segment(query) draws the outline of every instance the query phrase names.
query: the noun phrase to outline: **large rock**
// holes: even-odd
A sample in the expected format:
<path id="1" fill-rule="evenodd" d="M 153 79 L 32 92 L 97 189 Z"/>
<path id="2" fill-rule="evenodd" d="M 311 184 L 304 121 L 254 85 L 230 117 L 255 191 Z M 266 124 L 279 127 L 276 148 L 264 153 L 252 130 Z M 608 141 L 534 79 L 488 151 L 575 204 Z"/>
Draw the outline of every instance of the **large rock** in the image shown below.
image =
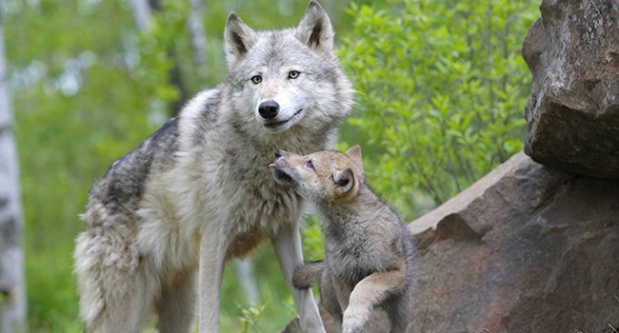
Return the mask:
<path id="1" fill-rule="evenodd" d="M 606 332 L 612 326 L 619 329 L 619 220 L 619 182 L 582 177 L 549 168 L 536 163 L 521 152 L 466 190 L 433 211 L 411 223 L 409 227 L 417 240 L 419 249 L 418 268 L 419 273 L 415 309 L 411 316 L 414 322 L 411 332 Z"/>
<path id="2" fill-rule="evenodd" d="M 525 144 L 525 152 L 538 162 L 577 174 L 610 179 L 619 179 L 619 0 L 596 0 L 592 1 L 570 0 L 543 0 L 540 9 L 542 18 L 532 25 L 523 45 L 523 56 L 533 75 L 532 95 L 525 109 L 525 114 L 529 127 L 529 136 Z"/>

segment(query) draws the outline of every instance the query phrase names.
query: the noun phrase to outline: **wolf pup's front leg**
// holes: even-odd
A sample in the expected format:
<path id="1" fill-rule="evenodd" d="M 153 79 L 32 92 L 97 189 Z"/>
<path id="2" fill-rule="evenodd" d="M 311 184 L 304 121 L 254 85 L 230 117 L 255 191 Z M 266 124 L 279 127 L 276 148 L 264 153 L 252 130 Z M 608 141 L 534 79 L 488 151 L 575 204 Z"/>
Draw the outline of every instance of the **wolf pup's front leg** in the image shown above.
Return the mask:
<path id="1" fill-rule="evenodd" d="M 366 277 L 357 284 L 350 295 L 349 303 L 343 314 L 343 333 L 357 333 L 362 332 L 363 327 L 368 320 L 375 306 L 380 304 L 391 295 L 396 295 L 402 292 L 406 272 L 405 267 L 398 267 L 400 268 L 385 272 L 376 272 Z"/>
<path id="2" fill-rule="evenodd" d="M 292 284 L 294 269 L 303 263 L 302 249 L 299 230 L 298 223 L 294 223 L 293 227 L 282 231 L 272 239 L 273 247 L 281 269 L 282 273 L 295 302 L 300 318 L 302 330 L 306 333 L 326 333 L 315 301 L 312 294 L 311 289 L 298 289 Z"/>

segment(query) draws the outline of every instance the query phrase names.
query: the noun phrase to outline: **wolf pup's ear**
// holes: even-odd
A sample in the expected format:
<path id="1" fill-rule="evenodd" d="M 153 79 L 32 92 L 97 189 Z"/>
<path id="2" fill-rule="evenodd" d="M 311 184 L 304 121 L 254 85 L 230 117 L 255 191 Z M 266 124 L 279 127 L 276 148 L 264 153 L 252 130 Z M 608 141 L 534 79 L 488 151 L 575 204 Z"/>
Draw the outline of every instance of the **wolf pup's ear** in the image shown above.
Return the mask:
<path id="1" fill-rule="evenodd" d="M 349 158 L 353 159 L 352 160 L 358 168 L 358 172 L 357 173 L 358 177 L 363 178 L 364 176 L 364 170 L 363 165 L 361 148 L 359 145 L 355 145 L 347 150 L 346 154 Z"/>
<path id="2" fill-rule="evenodd" d="M 229 68 L 233 67 L 244 57 L 247 52 L 256 41 L 257 39 L 257 34 L 243 22 L 235 12 L 231 12 L 228 17 L 226 27 L 224 32 L 226 59 Z"/>
<path id="3" fill-rule="evenodd" d="M 297 32 L 297 38 L 309 46 L 309 47 L 321 52 L 332 52 L 334 35 L 333 29 L 329 17 L 322 7 L 316 1 L 311 0 L 304 16 L 299 25 Z"/>
<path id="4" fill-rule="evenodd" d="M 356 145 L 350 148 L 346 151 L 346 155 L 352 159 L 355 163 L 362 164 L 362 156 L 361 147 L 358 145 Z"/>
<path id="5" fill-rule="evenodd" d="M 348 168 L 344 170 L 339 170 L 334 173 L 333 178 L 335 182 L 336 186 L 335 193 L 336 200 L 341 200 L 346 201 L 350 199 L 355 196 L 358 188 L 356 179 L 355 178 L 352 169 Z"/>

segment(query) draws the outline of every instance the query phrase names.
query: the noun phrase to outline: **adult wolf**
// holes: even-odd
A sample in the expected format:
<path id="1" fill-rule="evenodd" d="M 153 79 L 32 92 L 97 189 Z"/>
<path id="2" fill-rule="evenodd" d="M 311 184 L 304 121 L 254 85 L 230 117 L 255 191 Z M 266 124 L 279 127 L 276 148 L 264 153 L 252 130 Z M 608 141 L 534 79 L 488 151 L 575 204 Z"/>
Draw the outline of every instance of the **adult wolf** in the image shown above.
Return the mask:
<path id="1" fill-rule="evenodd" d="M 351 110 L 353 91 L 333 52 L 333 30 L 328 16 L 316 1 L 310 1 L 305 15 L 297 28 L 263 32 L 254 32 L 233 12 L 228 17 L 224 37 L 229 76 L 223 85 L 202 92 L 188 102 L 178 116 L 170 120 L 138 147 L 114 163 L 103 177 L 91 188 L 85 214 L 86 230 L 77 237 L 74 258 L 80 296 L 80 313 L 88 332 L 138 332 L 151 308 L 157 311 L 159 332 L 189 332 L 192 326 L 196 297 L 199 304 L 199 332 L 217 332 L 219 328 L 220 287 L 225 261 L 246 254 L 264 239 L 271 241 L 285 279 L 294 298 L 305 332 L 325 332 L 311 291 L 294 288 L 291 283 L 294 267 L 303 263 L 298 226 L 304 201 L 289 188 L 276 183 L 267 169 L 275 149 L 285 149 L 303 154 L 326 148 L 335 138 L 338 124 Z"/>

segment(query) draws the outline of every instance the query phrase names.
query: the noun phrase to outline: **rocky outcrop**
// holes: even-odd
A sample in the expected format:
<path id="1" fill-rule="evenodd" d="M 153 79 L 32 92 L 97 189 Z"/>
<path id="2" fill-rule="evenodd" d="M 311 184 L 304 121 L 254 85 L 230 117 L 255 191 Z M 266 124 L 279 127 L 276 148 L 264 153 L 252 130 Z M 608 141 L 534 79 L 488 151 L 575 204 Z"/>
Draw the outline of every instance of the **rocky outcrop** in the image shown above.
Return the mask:
<path id="1" fill-rule="evenodd" d="M 411 316 L 414 322 L 411 332 L 604 332 L 611 327 L 619 327 L 619 223 L 619 182 L 601 180 L 573 175 L 537 164 L 521 152 L 469 188 L 435 210 L 412 222 L 409 227 L 417 240 L 419 249 L 418 268 L 419 273 L 415 309 Z"/>
<path id="2" fill-rule="evenodd" d="M 540 7 L 541 17 L 531 28 L 523 43 L 523 56 L 533 75 L 532 95 L 525 109 L 525 115 L 529 128 L 529 135 L 524 149 L 527 154 L 540 163 L 553 166 L 573 173 L 608 179 L 619 179 L 619 1 L 610 0 L 583 1 L 579 0 L 543 0 Z"/>
<path id="3" fill-rule="evenodd" d="M 523 55 L 533 74 L 532 96 L 525 110 L 530 132 L 523 150 L 532 160 L 521 152 L 456 197 L 409 225 L 419 245 L 419 277 L 416 298 L 417 306 L 411 316 L 414 322 L 412 331 L 443 332 L 615 332 L 619 325 L 619 180 L 619 109 L 619 1 L 543 0 L 540 9 L 542 16 L 531 28 L 524 41 Z"/>

